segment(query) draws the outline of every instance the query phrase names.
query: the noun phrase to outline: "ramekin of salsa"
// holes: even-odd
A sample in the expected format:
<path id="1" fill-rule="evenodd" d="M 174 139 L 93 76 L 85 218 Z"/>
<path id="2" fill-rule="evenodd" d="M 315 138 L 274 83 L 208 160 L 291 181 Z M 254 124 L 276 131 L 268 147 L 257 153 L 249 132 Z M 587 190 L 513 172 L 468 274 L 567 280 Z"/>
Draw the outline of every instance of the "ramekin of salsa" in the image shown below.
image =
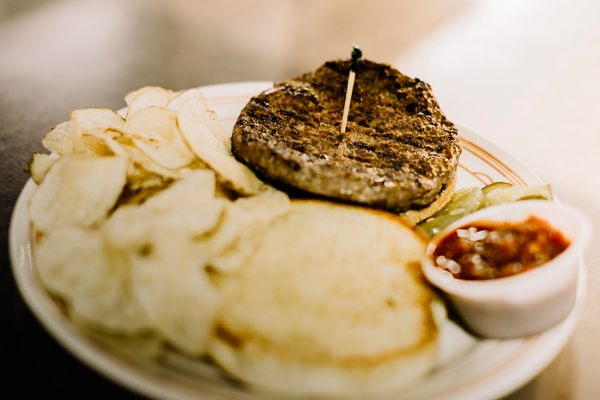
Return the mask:
<path id="1" fill-rule="evenodd" d="M 552 201 L 530 200 L 496 206 L 479 211 L 457 221 L 432 239 L 422 263 L 423 271 L 427 279 L 444 293 L 469 329 L 481 336 L 499 338 L 514 338 L 538 333 L 557 324 L 569 314 L 576 302 L 578 288 L 583 286 L 581 255 L 589 239 L 591 231 L 589 223 L 581 213 L 570 207 Z"/>
<path id="2" fill-rule="evenodd" d="M 570 242 L 562 233 L 554 228 L 546 221 L 531 214 L 526 220 L 510 222 L 479 221 L 467 224 L 454 230 L 444 237 L 437 245 L 433 253 L 434 261 L 438 267 L 446 269 L 459 279 L 474 280 L 496 279 L 510 276 L 530 270 L 546 263 L 560 254 L 569 246 Z"/>

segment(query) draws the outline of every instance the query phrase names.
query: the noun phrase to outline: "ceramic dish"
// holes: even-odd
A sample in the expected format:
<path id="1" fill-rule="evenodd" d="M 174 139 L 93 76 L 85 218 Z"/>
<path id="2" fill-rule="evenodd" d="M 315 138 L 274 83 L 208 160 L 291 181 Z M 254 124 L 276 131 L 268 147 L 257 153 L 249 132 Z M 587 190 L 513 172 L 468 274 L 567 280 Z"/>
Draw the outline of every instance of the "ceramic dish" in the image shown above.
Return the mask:
<path id="1" fill-rule="evenodd" d="M 476 333 L 486 337 L 501 338 L 515 338 L 539 333 L 553 326 L 566 317 L 574 306 L 576 301 L 579 259 L 589 240 L 591 229 L 589 222 L 581 213 L 570 207 L 554 202 L 539 200 L 532 200 L 505 204 L 484 209 L 460 219 L 439 233 L 429 245 L 422 264 L 425 276 L 432 284 L 442 290 L 450 300 L 467 325 Z M 433 256 L 436 249 L 447 236 L 458 229 L 478 221 L 492 222 L 521 222 L 530 216 L 535 216 L 547 222 L 569 239 L 570 244 L 563 252 L 551 260 L 531 270 L 499 279 L 475 280 L 456 279 L 450 272 L 437 266 Z"/>
<path id="2" fill-rule="evenodd" d="M 66 348 L 85 363 L 111 379 L 148 397 L 164 399 L 255 399 L 278 398 L 273 394 L 249 390 L 224 379 L 212 365 L 198 360 L 187 359 L 174 352 L 167 352 L 157 360 L 120 352 L 109 344 L 88 335 L 72 322 L 41 285 L 32 262 L 32 245 L 28 205 L 36 185 L 30 180 L 23 189 L 14 210 L 10 230 L 10 251 L 13 271 L 21 294 L 32 311 L 50 333 Z M 558 325 L 538 335 L 512 340 L 481 340 L 466 333 L 459 325 L 449 320 L 441 329 L 441 357 L 438 367 L 411 388 L 392 394 L 387 398 L 418 400 L 426 399 L 447 400 L 491 399 L 500 397 L 518 388 L 539 373 L 559 352 L 572 332 L 579 316 L 583 301 L 586 279 L 584 265 L 579 261 L 579 269 L 576 304 L 567 317 Z M 492 144 L 474 133 L 460 129 L 463 150 L 458 171 L 458 187 L 483 186 L 494 181 L 505 181 L 518 185 L 542 183 L 520 163 Z M 250 97 L 271 86 L 271 82 L 249 82 L 203 87 L 202 91 L 226 129 L 231 129 L 239 113 Z"/>

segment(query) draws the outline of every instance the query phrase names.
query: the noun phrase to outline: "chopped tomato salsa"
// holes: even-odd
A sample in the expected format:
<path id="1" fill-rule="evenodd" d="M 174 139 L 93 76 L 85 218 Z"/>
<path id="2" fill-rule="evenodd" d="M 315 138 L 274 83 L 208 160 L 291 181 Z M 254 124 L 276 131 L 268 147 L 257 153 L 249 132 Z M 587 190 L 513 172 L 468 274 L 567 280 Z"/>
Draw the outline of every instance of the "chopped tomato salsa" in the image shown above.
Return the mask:
<path id="1" fill-rule="evenodd" d="M 561 253 L 569 246 L 570 242 L 563 234 L 554 228 L 546 221 L 534 216 L 529 216 L 526 220 L 519 222 L 501 222 L 481 221 L 466 225 L 457 229 L 442 239 L 434 251 L 433 258 L 437 266 L 445 269 L 452 273 L 456 278 L 468 280 L 482 280 L 506 277 L 530 270 L 551 260 Z"/>

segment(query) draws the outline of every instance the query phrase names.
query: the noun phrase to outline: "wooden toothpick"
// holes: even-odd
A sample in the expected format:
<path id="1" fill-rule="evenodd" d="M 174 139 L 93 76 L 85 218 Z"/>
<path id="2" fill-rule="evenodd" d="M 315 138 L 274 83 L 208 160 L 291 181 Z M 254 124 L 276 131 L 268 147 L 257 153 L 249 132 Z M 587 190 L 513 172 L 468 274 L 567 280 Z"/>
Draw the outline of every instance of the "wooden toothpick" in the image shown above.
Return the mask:
<path id="1" fill-rule="evenodd" d="M 361 50 L 357 46 L 353 46 L 351 57 L 351 63 L 347 87 L 342 120 L 340 132 L 345 133 L 347 125 L 349 111 L 350 105 L 353 89 L 356 73 L 357 62 L 361 58 L 362 54 Z"/>

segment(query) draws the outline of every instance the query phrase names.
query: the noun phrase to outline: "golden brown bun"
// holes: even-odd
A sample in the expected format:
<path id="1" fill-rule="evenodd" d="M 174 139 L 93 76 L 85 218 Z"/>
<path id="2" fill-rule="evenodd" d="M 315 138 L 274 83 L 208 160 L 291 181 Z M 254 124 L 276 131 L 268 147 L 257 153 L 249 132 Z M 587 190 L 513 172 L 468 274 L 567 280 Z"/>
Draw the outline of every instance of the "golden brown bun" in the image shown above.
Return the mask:
<path id="1" fill-rule="evenodd" d="M 455 190 L 456 182 L 456 175 L 440 194 L 435 201 L 425 208 L 417 210 L 410 210 L 400 215 L 405 221 L 412 225 L 415 225 L 424 220 L 430 217 L 440 210 L 450 201 Z"/>
<path id="2" fill-rule="evenodd" d="M 358 394 L 387 391 L 410 384 L 434 366 L 437 354 L 438 322 L 435 295 L 422 277 L 419 263 L 427 243 L 426 239 L 397 216 L 387 212 L 321 201 L 293 201 L 291 211 L 275 220 L 261 238 L 249 260 L 228 282 L 224 304 L 215 324 L 215 332 L 209 352 L 219 365 L 236 377 L 253 385 L 285 393 L 304 394 Z"/>

